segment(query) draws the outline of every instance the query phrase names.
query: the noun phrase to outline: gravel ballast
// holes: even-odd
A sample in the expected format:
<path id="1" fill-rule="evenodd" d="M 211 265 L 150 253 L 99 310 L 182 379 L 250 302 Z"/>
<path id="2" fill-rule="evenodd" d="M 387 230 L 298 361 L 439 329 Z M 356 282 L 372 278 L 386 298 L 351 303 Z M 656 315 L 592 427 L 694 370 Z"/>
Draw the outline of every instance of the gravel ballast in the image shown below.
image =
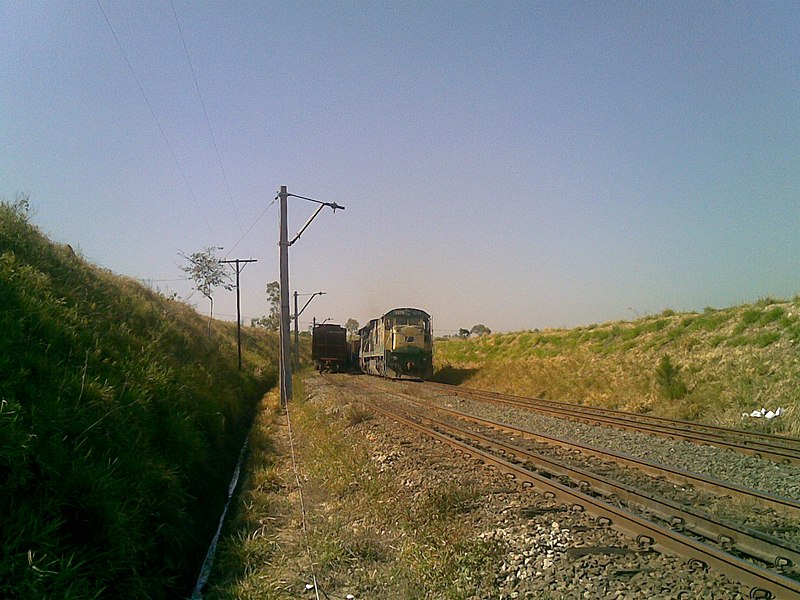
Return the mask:
<path id="1" fill-rule="evenodd" d="M 649 434 L 576 422 L 520 409 L 505 407 L 430 391 L 420 392 L 421 385 L 403 384 L 406 388 L 427 398 L 430 403 L 536 432 L 622 453 L 656 463 L 675 467 L 772 494 L 800 500 L 800 467 L 771 461 L 712 446 L 702 446 L 679 440 L 672 440 Z"/>

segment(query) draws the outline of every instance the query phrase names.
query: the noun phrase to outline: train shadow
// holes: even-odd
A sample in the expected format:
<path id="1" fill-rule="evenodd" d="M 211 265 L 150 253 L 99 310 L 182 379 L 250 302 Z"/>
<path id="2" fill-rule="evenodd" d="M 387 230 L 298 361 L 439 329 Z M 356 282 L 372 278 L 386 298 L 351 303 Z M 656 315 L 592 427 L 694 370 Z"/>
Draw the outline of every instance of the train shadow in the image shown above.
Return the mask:
<path id="1" fill-rule="evenodd" d="M 448 365 L 436 371 L 432 378 L 430 380 L 435 382 L 453 385 L 459 385 L 469 380 L 472 376 L 478 372 L 478 369 L 472 368 L 456 368 Z"/>

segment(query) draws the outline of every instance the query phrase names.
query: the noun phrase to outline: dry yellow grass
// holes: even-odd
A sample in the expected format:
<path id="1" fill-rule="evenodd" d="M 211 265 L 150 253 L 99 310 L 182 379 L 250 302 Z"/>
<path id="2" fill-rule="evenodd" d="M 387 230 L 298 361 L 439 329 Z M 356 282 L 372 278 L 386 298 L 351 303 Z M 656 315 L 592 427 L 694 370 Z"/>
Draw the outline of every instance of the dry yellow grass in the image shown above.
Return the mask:
<path id="1" fill-rule="evenodd" d="M 584 327 L 498 334 L 467 340 L 437 340 L 434 353 L 438 377 L 442 380 L 485 389 L 666 416 L 701 421 L 733 427 L 757 428 L 800 437 L 800 391 L 797 385 L 800 374 L 800 297 L 785 301 L 766 298 L 756 303 L 718 310 L 707 309 L 702 313 L 665 313 L 628 322 L 614 322 Z M 689 390 L 682 398 L 670 399 L 656 377 L 657 366 L 665 355 L 680 369 L 679 376 Z M 774 421 L 743 419 L 742 413 L 762 408 L 783 407 L 788 413 Z"/>

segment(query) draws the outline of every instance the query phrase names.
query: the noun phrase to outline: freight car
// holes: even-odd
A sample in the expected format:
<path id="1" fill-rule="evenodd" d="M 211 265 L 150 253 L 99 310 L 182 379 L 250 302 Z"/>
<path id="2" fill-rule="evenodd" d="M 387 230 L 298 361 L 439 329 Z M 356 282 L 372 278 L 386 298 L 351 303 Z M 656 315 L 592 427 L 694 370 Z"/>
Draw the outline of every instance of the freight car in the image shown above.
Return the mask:
<path id="1" fill-rule="evenodd" d="M 337 372 L 345 370 L 348 361 L 349 347 L 345 328 L 339 325 L 331 324 L 314 325 L 312 332 L 312 359 L 317 369 L 321 372 L 326 371 Z"/>
<path id="2" fill-rule="evenodd" d="M 399 378 L 406 377 L 422 379 L 430 378 L 433 373 L 433 358 L 431 316 L 423 310 L 412 308 L 397 308 L 388 312 L 381 317 L 370 321 L 367 325 L 359 330 L 360 344 L 359 359 L 361 370 L 365 373 L 391 378 Z"/>

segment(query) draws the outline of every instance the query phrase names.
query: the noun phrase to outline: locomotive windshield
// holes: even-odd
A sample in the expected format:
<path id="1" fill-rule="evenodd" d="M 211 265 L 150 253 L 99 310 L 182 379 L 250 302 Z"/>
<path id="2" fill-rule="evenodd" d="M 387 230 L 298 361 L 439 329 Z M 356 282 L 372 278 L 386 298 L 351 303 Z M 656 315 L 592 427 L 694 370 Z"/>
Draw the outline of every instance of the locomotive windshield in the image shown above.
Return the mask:
<path id="1" fill-rule="evenodd" d="M 386 323 L 387 329 L 396 326 L 406 326 L 410 325 L 420 327 L 427 331 L 429 325 L 427 320 L 418 316 L 399 316 L 392 318 L 387 318 Z"/>

